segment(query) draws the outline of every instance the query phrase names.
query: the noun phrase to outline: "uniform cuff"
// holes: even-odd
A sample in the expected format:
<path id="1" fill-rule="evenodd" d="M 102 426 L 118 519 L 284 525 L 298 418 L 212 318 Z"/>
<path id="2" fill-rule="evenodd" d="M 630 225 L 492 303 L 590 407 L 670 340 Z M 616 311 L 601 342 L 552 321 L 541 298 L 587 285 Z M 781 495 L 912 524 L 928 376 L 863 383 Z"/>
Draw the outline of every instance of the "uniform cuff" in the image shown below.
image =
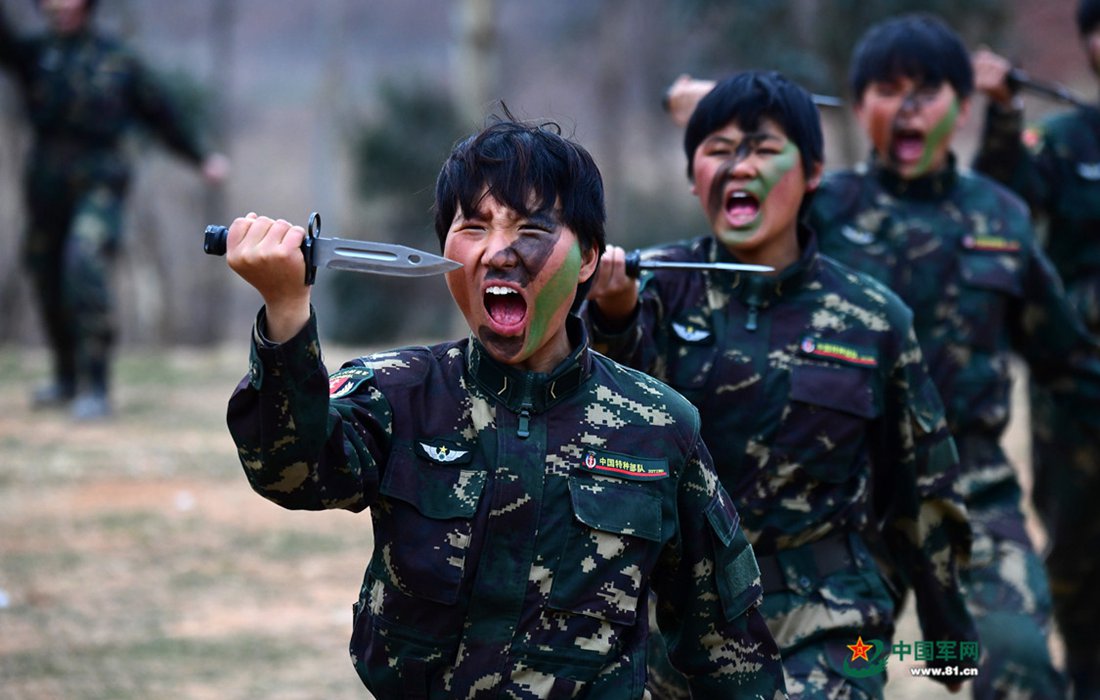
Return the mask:
<path id="1" fill-rule="evenodd" d="M 266 316 L 265 309 L 260 310 L 253 328 L 249 375 L 249 381 L 252 387 L 258 391 L 262 388 L 289 384 L 298 385 L 323 368 L 314 310 L 311 306 L 309 321 L 296 335 L 282 343 L 274 343 L 266 337 Z"/>

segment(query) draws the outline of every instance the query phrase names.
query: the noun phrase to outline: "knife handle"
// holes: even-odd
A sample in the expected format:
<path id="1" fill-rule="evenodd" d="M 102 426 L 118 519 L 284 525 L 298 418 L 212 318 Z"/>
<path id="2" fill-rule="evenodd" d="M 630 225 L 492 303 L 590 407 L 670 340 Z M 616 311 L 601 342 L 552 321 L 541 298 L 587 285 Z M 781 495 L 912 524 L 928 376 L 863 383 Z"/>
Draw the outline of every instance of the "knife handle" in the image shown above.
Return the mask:
<path id="1" fill-rule="evenodd" d="M 635 250 L 626 254 L 624 259 L 625 269 L 625 274 L 629 277 L 635 279 L 640 276 L 641 268 L 641 256 L 639 251 Z"/>
<path id="2" fill-rule="evenodd" d="M 228 227 L 217 225 L 208 225 L 205 230 L 203 248 L 206 255 L 225 256 L 227 249 Z"/>
<path id="3" fill-rule="evenodd" d="M 310 217 L 307 232 L 301 247 L 306 264 L 305 285 L 312 285 L 316 277 L 316 267 L 313 263 L 313 241 L 319 236 L 321 223 L 319 213 L 313 212 Z M 205 230 L 203 248 L 207 255 L 224 256 L 227 251 L 228 228 L 220 225 L 208 225 Z"/>

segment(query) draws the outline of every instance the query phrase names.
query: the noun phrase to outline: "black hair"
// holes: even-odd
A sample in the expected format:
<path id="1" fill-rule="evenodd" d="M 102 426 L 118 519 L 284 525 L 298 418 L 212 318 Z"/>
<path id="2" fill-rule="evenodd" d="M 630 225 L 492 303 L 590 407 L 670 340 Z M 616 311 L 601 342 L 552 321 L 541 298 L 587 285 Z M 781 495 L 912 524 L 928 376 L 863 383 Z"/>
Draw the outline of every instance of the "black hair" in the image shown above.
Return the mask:
<path id="1" fill-rule="evenodd" d="M 961 100 L 967 97 L 973 92 L 974 82 L 970 55 L 959 35 L 942 20 L 934 15 L 918 13 L 906 15 L 881 22 L 868 29 L 856 45 L 850 65 L 849 85 L 856 102 L 861 101 L 864 91 L 871 82 L 891 81 L 900 77 L 907 77 L 922 85 L 937 86 L 945 81 L 949 82 Z"/>
<path id="2" fill-rule="evenodd" d="M 1100 22 L 1100 0 L 1081 0 L 1078 5 L 1076 12 L 1076 21 L 1079 34 L 1083 37 L 1093 31 Z"/>
<path id="3" fill-rule="evenodd" d="M 780 126 L 789 140 L 798 146 L 805 176 L 810 179 L 816 166 L 824 161 L 823 137 L 819 112 L 810 95 L 805 89 L 774 71 L 746 71 L 724 78 L 698 103 L 690 118 L 684 134 L 684 148 L 688 161 L 687 169 L 688 177 L 692 179 L 694 155 L 700 143 L 709 136 L 732 122 L 736 122 L 745 131 L 756 129 L 762 119 L 770 119 Z"/>
<path id="4" fill-rule="evenodd" d="M 513 120 L 509 115 L 459 142 L 443 165 L 436 182 L 435 199 L 435 229 L 442 249 L 456 213 L 460 210 L 464 216 L 473 216 L 486 193 L 521 216 L 527 217 L 547 213 L 560 206 L 558 219 L 575 234 L 583 251 L 594 250 L 601 256 L 606 247 L 604 194 L 602 176 L 591 155 L 580 145 L 562 136 L 556 123 L 527 123 Z M 579 307 L 594 276 L 581 285 L 573 309 Z"/>

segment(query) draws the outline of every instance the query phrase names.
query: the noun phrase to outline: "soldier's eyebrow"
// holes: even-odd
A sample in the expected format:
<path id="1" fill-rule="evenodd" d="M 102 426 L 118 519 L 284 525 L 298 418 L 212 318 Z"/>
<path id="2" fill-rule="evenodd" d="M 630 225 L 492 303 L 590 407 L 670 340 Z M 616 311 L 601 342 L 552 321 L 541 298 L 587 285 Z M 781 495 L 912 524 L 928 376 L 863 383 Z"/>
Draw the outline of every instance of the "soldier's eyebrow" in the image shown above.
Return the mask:
<path id="1" fill-rule="evenodd" d="M 525 224 L 549 230 L 553 230 L 560 225 L 560 221 L 556 211 L 549 209 L 545 209 L 530 214 L 526 219 Z"/>

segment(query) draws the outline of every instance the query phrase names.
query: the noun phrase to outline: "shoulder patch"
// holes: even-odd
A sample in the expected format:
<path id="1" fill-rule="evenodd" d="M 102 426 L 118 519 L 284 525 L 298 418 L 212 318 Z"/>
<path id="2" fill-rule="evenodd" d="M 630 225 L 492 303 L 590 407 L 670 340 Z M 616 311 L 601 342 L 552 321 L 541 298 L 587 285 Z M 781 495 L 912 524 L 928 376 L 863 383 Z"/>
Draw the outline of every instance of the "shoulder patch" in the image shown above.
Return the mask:
<path id="1" fill-rule="evenodd" d="M 669 474 L 667 458 L 643 458 L 608 452 L 589 450 L 584 455 L 582 465 L 589 472 L 627 479 L 647 481 L 668 478 Z"/>
<path id="2" fill-rule="evenodd" d="M 330 398 L 341 398 L 350 394 L 362 383 L 375 375 L 370 367 L 356 367 L 343 368 L 329 376 L 329 392 Z"/>
<path id="3" fill-rule="evenodd" d="M 879 365 L 874 351 L 848 344 L 826 341 L 807 336 L 800 342 L 800 350 L 802 354 L 812 357 L 825 358 L 863 367 L 875 367 Z"/>
<path id="4" fill-rule="evenodd" d="M 472 452 L 468 447 L 460 446 L 455 442 L 439 439 L 417 440 L 415 444 L 415 451 L 420 455 L 435 463 L 444 464 L 456 464 L 469 463 L 472 459 Z"/>

